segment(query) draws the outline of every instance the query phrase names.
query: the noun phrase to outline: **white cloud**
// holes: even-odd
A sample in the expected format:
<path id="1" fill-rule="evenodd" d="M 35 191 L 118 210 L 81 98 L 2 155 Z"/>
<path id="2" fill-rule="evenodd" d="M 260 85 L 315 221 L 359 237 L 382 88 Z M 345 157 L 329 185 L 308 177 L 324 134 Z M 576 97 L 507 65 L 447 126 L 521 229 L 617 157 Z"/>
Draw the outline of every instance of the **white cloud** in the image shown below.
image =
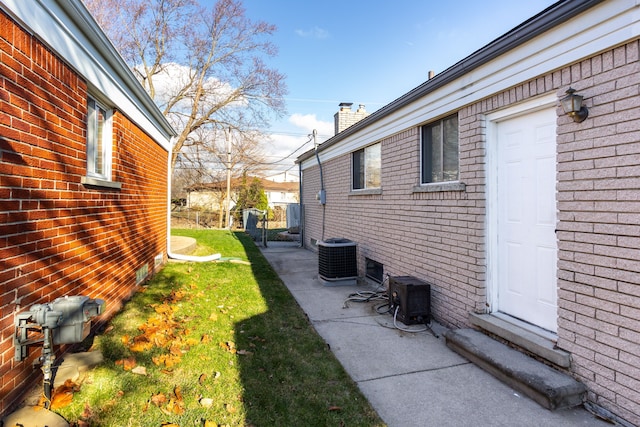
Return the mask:
<path id="1" fill-rule="evenodd" d="M 306 38 L 324 39 L 329 38 L 330 35 L 328 31 L 319 27 L 315 26 L 308 30 L 296 29 L 295 32 L 298 36 Z"/>
<path id="2" fill-rule="evenodd" d="M 318 120 L 315 114 L 301 114 L 295 113 L 289 117 L 289 122 L 298 128 L 302 129 L 306 132 L 311 133 L 314 129 L 317 130 L 317 134 L 325 140 L 334 135 L 335 128 L 333 122 L 330 122 Z"/>

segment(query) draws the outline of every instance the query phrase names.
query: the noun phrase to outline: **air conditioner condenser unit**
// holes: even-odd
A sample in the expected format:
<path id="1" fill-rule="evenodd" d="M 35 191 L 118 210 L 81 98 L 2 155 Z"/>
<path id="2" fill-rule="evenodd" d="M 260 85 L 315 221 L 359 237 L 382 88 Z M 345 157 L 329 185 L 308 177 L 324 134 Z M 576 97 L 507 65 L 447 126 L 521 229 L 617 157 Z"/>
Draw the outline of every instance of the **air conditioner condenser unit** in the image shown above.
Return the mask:
<path id="1" fill-rule="evenodd" d="M 342 238 L 334 238 L 317 242 L 318 250 L 318 266 L 319 277 L 325 286 L 347 285 L 352 285 L 357 283 L 357 278 L 358 274 L 357 267 L 357 244 L 350 240 Z"/>

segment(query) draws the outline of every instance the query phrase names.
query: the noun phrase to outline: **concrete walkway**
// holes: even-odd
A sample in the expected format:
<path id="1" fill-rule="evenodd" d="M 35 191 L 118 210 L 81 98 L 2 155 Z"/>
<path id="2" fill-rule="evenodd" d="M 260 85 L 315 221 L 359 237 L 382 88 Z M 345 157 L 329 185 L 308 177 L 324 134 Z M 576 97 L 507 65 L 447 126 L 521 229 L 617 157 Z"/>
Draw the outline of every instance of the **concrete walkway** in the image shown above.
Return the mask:
<path id="1" fill-rule="evenodd" d="M 39 406 L 39 402 L 43 392 L 42 383 L 38 387 L 34 388 L 30 394 L 25 400 L 25 406 L 18 409 L 1 420 L 0 425 L 7 427 L 21 426 L 22 427 L 69 427 L 69 425 L 63 417 L 54 412 Z M 54 389 L 65 383 L 65 381 L 69 380 L 77 382 L 85 372 L 99 365 L 103 362 L 103 355 L 98 351 L 90 351 L 92 352 L 69 353 L 64 355 L 59 366 L 55 367 Z"/>
<path id="2" fill-rule="evenodd" d="M 432 331 L 413 333 L 401 331 L 396 328 L 390 315 L 378 314 L 374 308 L 382 302 L 366 303 L 349 302 L 345 309 L 345 299 L 354 292 L 371 289 L 363 286 L 324 286 L 318 279 L 317 253 L 299 248 L 297 242 L 271 242 L 262 252 L 306 313 L 314 327 L 327 343 L 343 366 L 387 425 L 393 427 L 468 426 L 466 425 L 535 427 L 556 426 L 612 426 L 580 408 L 567 410 L 549 411 L 505 385 L 448 348 L 442 335 L 446 329 L 434 323 Z M 52 412 L 29 406 L 38 404 L 36 399 L 3 420 L 5 426 L 22 425 L 26 427 L 68 427 L 66 421 Z M 97 352 L 67 355 L 56 376 L 56 385 L 68 378 L 73 379 L 81 372 L 101 362 L 101 355 Z"/>
<path id="3" fill-rule="evenodd" d="M 268 248 L 261 248 L 262 252 L 306 313 L 313 325 L 387 425 L 391 427 L 464 426 L 472 425 L 489 426 L 612 426 L 607 422 L 599 419 L 580 407 L 567 410 L 550 411 L 518 393 L 449 349 L 442 336 L 445 328 L 434 324 L 433 331 L 410 333 L 395 329 L 391 315 L 377 313 L 375 307 L 382 303 L 350 303 L 344 309 L 344 303 L 350 293 L 370 289 L 363 286 L 324 286 L 318 279 L 317 253 L 297 247 L 295 242 L 269 242 Z"/>

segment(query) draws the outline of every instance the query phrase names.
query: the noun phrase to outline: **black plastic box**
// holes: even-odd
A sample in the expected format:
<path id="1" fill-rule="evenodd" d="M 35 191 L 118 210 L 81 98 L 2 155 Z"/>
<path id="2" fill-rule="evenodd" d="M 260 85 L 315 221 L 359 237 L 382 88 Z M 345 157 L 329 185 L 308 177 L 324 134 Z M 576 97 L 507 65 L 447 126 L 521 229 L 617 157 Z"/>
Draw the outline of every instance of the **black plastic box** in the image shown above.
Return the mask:
<path id="1" fill-rule="evenodd" d="M 406 325 L 419 324 L 425 324 L 429 323 L 431 316 L 430 308 L 431 298 L 430 292 L 431 285 L 412 276 L 398 276 L 389 278 L 389 288 L 388 293 L 391 312 L 395 314 L 397 308 L 397 313 L 396 318 Z"/>

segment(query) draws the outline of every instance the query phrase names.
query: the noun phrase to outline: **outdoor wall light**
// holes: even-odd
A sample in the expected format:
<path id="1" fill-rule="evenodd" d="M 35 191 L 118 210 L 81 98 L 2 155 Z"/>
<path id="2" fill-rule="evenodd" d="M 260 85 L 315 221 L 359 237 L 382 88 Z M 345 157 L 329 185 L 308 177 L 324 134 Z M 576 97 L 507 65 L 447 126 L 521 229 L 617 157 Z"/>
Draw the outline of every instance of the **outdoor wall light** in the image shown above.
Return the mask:
<path id="1" fill-rule="evenodd" d="M 567 96 L 566 96 L 560 100 L 563 109 L 565 113 L 575 121 L 573 122 L 579 123 L 585 120 L 588 115 L 588 111 L 587 107 L 582 105 L 583 96 L 575 94 L 575 90 L 573 88 L 569 88 L 566 92 Z"/>

